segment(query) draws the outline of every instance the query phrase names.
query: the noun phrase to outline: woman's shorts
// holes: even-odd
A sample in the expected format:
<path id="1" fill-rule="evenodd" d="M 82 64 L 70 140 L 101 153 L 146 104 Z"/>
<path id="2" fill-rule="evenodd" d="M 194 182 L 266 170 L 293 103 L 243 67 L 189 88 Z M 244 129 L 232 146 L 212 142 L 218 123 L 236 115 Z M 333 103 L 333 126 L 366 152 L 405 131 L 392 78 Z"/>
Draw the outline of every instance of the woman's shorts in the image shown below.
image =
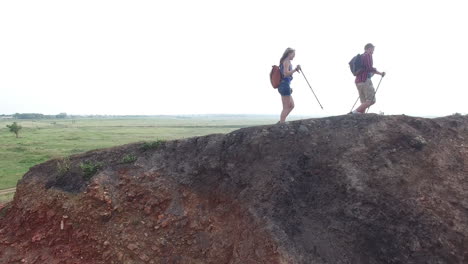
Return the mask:
<path id="1" fill-rule="evenodd" d="M 278 92 L 283 96 L 290 96 L 292 92 L 292 89 L 290 87 L 290 81 L 284 80 L 282 80 L 278 88 Z"/>

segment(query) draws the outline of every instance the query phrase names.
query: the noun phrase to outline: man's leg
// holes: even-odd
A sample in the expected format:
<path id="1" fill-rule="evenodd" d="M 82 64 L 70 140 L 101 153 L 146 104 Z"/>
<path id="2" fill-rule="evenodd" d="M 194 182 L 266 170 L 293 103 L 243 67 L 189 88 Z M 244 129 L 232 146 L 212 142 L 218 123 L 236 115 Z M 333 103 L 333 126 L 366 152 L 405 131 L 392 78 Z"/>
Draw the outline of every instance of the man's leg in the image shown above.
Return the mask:
<path id="1" fill-rule="evenodd" d="M 367 82 L 362 83 L 358 83 L 357 85 L 360 92 L 361 103 L 363 103 L 354 111 L 361 113 L 365 113 L 366 109 L 368 108 L 376 102 L 375 97 L 375 90 L 372 83 L 370 79 L 369 79 L 365 81 Z"/>
<path id="2" fill-rule="evenodd" d="M 362 103 L 355 111 L 359 113 L 365 113 L 365 110 L 372 105 L 370 102 L 364 102 L 366 103 Z"/>
<path id="3" fill-rule="evenodd" d="M 361 104 L 352 112 L 357 113 L 363 113 L 364 110 L 365 112 L 366 104 L 366 100 L 364 91 L 365 85 L 364 81 L 363 83 L 357 83 L 356 85 L 359 95 L 359 97 Z"/>
<path id="4" fill-rule="evenodd" d="M 375 90 L 372 82 L 371 79 L 369 79 L 364 83 L 366 84 L 364 92 L 366 97 L 366 101 L 368 105 L 365 111 L 372 105 L 375 104 L 376 100 L 375 94 Z"/>

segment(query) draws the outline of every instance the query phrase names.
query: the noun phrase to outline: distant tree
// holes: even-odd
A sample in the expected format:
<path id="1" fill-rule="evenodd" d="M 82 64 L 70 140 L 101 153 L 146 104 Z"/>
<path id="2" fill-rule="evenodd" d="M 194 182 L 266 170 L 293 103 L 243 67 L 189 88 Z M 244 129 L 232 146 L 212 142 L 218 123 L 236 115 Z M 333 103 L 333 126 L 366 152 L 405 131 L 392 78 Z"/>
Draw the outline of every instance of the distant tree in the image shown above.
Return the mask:
<path id="1" fill-rule="evenodd" d="M 16 113 L 15 115 L 14 113 L 14 118 L 17 119 L 42 119 L 46 117 L 42 114 L 36 113 L 25 113 L 19 114 L 21 113 Z"/>
<path id="2" fill-rule="evenodd" d="M 8 125 L 5 127 L 9 128 L 10 132 L 14 133 L 16 136 L 17 139 L 19 136 L 19 132 L 22 128 L 22 126 L 18 125 L 15 121 L 12 125 Z"/>
<path id="3" fill-rule="evenodd" d="M 67 118 L 67 114 L 63 112 L 64 113 L 61 113 L 57 115 L 56 114 L 56 118 L 60 118 L 64 119 Z"/>

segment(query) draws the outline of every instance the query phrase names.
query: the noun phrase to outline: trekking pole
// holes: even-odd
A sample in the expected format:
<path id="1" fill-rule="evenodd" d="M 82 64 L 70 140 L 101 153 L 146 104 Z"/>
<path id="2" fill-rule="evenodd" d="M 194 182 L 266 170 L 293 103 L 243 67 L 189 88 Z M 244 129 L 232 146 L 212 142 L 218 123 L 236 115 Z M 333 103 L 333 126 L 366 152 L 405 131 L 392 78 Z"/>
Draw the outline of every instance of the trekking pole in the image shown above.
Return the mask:
<path id="1" fill-rule="evenodd" d="M 356 104 L 360 97 L 358 95 L 358 97 L 352 107 L 350 111 L 351 112 L 352 112 Z"/>
<path id="2" fill-rule="evenodd" d="M 313 90 L 311 86 L 303 72 L 301 68 L 300 71 L 304 77 L 307 83 L 315 97 L 321 108 L 323 111 L 323 107 L 320 102 Z"/>
<path id="3" fill-rule="evenodd" d="M 374 97 L 373 100 L 375 97 L 376 93 L 377 93 L 381 82 L 384 76 L 382 76 L 379 82 L 373 97 Z M 366 113 L 367 113 L 371 106 L 370 106 L 366 109 Z"/>

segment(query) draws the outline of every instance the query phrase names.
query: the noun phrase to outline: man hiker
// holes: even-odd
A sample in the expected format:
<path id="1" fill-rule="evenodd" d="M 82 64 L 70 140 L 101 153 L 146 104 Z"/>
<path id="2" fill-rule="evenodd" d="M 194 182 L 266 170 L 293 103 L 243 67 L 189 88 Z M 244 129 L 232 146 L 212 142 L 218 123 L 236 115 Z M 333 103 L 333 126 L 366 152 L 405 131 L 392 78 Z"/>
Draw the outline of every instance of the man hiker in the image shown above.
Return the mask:
<path id="1" fill-rule="evenodd" d="M 376 102 L 375 95 L 375 90 L 372 83 L 371 79 L 374 74 L 378 74 L 384 77 L 386 72 L 380 72 L 373 68 L 373 62 L 372 55 L 374 51 L 375 46 L 371 43 L 365 44 L 365 52 L 361 56 L 362 70 L 356 76 L 355 81 L 359 95 L 361 105 L 352 112 L 354 114 L 361 114 L 365 113 L 366 109 L 368 108 Z"/>

